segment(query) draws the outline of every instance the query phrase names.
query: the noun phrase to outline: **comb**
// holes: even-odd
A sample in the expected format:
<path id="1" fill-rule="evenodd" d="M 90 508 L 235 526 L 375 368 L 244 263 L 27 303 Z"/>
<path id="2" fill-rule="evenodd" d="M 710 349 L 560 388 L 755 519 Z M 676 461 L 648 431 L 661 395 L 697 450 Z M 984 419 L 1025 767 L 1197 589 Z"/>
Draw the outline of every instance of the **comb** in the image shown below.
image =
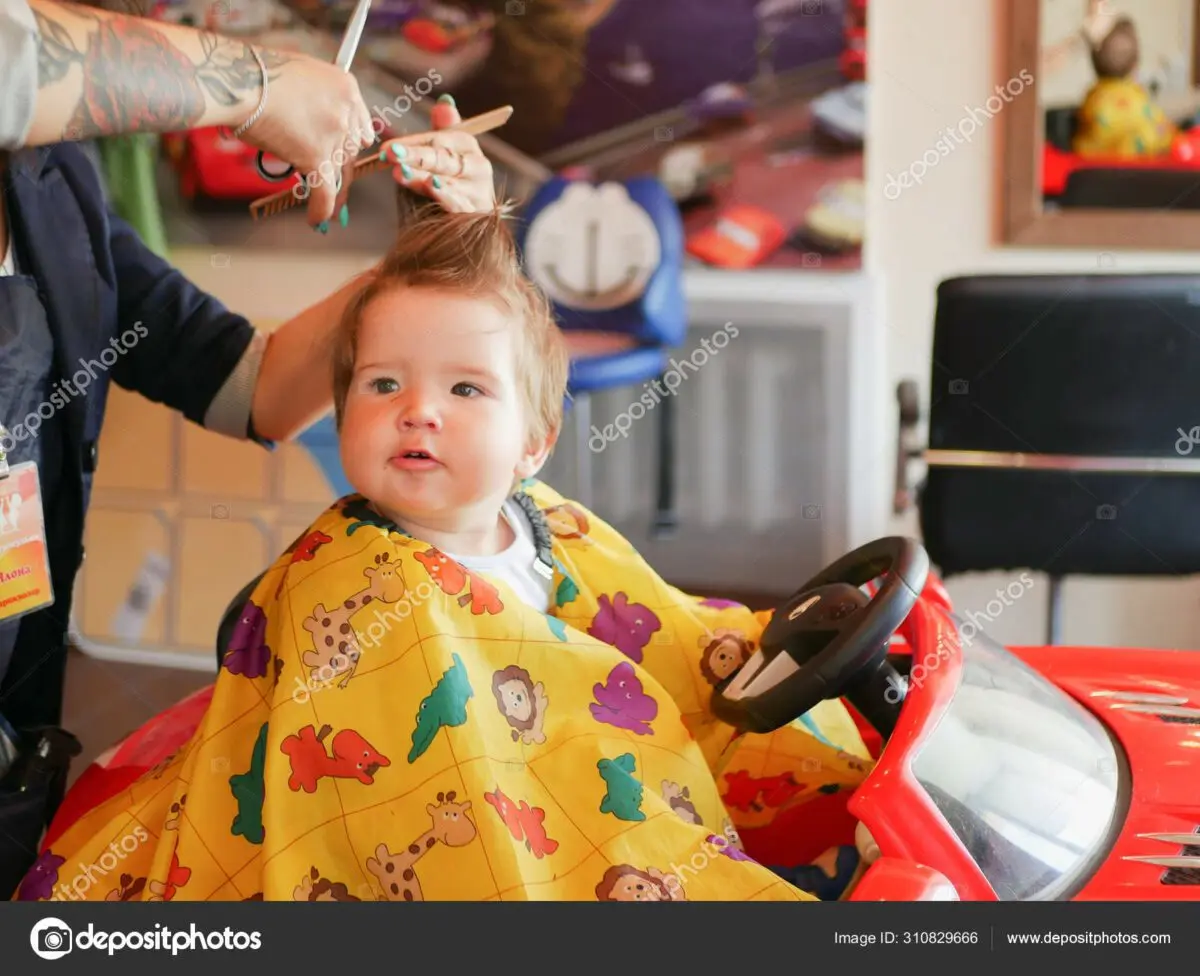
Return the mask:
<path id="1" fill-rule="evenodd" d="M 504 106 L 465 120 L 458 124 L 438 131 L 463 131 L 476 136 L 497 129 L 506 123 L 514 111 L 512 106 Z M 277 214 L 306 202 L 308 197 L 298 198 L 290 188 L 257 200 L 250 204 L 249 209 L 253 220 Z M 354 180 L 376 171 L 395 168 L 397 162 L 391 158 L 380 160 L 378 152 L 356 162 L 353 168 Z M 398 137 L 396 141 L 427 135 L 427 132 Z"/>

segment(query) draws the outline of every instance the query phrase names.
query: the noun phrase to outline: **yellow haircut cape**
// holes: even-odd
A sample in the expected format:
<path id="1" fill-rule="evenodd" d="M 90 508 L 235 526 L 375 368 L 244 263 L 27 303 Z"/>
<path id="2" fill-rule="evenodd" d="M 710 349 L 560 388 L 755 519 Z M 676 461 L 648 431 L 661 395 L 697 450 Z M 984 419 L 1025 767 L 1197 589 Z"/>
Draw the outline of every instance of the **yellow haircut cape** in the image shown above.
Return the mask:
<path id="1" fill-rule="evenodd" d="M 823 785 L 860 783 L 870 757 L 841 702 L 824 702 L 801 720 L 768 736 L 738 735 L 709 712 L 712 688 L 750 655 L 770 615 L 723 601 L 706 602 L 666 584 L 613 528 L 537 481 L 524 483 L 553 536 L 555 607 L 547 615 L 521 602 L 505 584 L 471 572 L 378 516 L 360 495 L 338 500 L 271 566 L 253 593 L 224 659 L 208 711 L 189 744 L 118 796 L 85 815 L 51 846 L 61 863 L 51 900 L 811 900 L 745 854 L 723 798 L 769 776 L 795 787 L 788 803 L 804 802 Z M 78 866 L 106 864 L 120 849 L 120 867 L 83 886 L 72 882 Z"/>

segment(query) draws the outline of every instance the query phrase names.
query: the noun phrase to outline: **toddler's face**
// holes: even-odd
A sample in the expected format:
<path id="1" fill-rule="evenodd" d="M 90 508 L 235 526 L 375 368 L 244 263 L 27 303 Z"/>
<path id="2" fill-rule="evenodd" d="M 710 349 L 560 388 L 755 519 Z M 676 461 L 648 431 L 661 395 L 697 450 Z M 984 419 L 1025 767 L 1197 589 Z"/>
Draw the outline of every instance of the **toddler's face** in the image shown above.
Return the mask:
<path id="1" fill-rule="evenodd" d="M 428 527 L 451 529 L 482 516 L 495 516 L 516 478 L 533 476 L 544 459 L 545 450 L 530 449 L 527 410 L 517 379 L 517 324 L 492 302 L 428 288 L 395 287 L 380 295 L 367 307 L 360 325 L 356 362 L 346 399 L 340 440 L 343 469 L 354 488 L 403 524 L 405 517 Z"/>

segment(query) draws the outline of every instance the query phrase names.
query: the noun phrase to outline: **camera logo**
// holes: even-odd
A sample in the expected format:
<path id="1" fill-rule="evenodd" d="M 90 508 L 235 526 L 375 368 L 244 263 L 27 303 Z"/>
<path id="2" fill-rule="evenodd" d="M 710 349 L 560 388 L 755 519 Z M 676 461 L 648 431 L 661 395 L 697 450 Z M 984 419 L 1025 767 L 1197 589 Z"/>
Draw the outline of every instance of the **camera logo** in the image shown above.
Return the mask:
<path id="1" fill-rule="evenodd" d="M 37 923 L 31 931 L 30 941 L 34 953 L 42 959 L 53 960 L 61 958 L 71 952 L 73 947 L 73 937 L 71 929 L 58 918 L 46 918 Z"/>

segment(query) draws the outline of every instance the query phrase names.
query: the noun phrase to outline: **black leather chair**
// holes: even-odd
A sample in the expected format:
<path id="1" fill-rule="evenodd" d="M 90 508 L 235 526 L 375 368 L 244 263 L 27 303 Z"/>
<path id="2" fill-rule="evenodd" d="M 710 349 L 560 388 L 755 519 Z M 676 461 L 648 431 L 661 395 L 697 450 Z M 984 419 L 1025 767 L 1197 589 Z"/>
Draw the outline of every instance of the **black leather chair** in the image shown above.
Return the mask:
<path id="1" fill-rule="evenodd" d="M 1044 110 L 1044 137 L 1048 143 L 1064 152 L 1070 152 L 1074 137 L 1078 128 L 1078 106 L 1069 106 Z"/>
<path id="2" fill-rule="evenodd" d="M 1144 209 L 1157 210 L 1187 210 L 1200 209 L 1200 178 L 1195 169 L 1087 168 L 1074 172 L 1068 177 L 1064 191 L 1055 202 L 1062 208 Z"/>
<path id="3" fill-rule="evenodd" d="M 1067 575 L 1160 576 L 1200 574 L 1200 367 L 1200 275 L 1093 275 L 966 276 L 941 282 L 937 292 L 926 448 L 915 444 L 919 406 L 914 382 L 901 384 L 895 513 L 900 514 L 916 502 L 925 548 L 943 578 L 972 571 L 1029 570 L 1048 575 L 1052 587 L 1046 643 L 1060 643 L 1061 584 Z M 920 459 L 927 464 L 924 481 L 914 493 L 906 475 L 909 462 Z"/>
<path id="4" fill-rule="evenodd" d="M 218 669 L 220 668 L 234 631 L 246 603 L 266 572 L 264 570 L 241 589 L 228 605 L 222 617 L 217 631 L 216 646 Z"/>

